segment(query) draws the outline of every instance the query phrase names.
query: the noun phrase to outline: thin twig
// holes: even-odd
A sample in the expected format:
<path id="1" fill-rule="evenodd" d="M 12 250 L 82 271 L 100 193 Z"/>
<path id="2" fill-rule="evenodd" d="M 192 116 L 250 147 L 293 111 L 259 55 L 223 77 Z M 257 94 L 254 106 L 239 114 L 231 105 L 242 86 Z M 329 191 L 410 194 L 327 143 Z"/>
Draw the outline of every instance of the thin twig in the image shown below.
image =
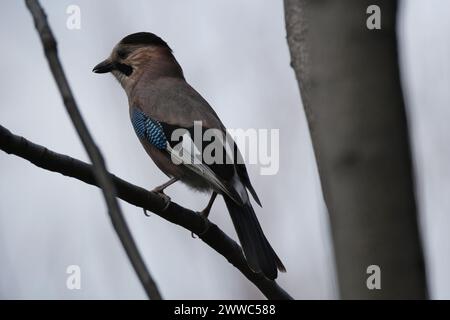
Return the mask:
<path id="1" fill-rule="evenodd" d="M 165 210 L 166 202 L 160 195 L 146 190 L 121 179 L 109 173 L 117 191 L 117 196 L 126 202 L 149 211 L 198 235 L 208 245 L 223 256 L 257 287 L 269 299 L 279 300 L 292 299 L 276 282 L 268 279 L 259 273 L 255 273 L 249 268 L 240 246 L 223 232 L 217 225 L 203 218 L 198 214 L 171 201 Z M 0 149 L 9 154 L 13 154 L 29 161 L 38 167 L 65 175 L 95 186 L 100 186 L 95 178 L 92 166 L 84 162 L 65 155 L 59 154 L 31 142 L 22 137 L 13 134 L 5 128 L 0 125 Z"/>
<path id="2" fill-rule="evenodd" d="M 48 63 L 61 95 L 65 106 L 68 113 L 84 146 L 93 165 L 93 170 L 95 179 L 102 190 L 107 206 L 109 215 L 116 232 L 149 298 L 160 300 L 161 296 L 155 282 L 148 271 L 129 230 L 116 198 L 116 191 L 109 175 L 106 169 L 106 165 L 99 149 L 94 142 L 92 137 L 80 113 L 57 54 L 57 44 L 47 21 L 46 15 L 38 1 L 32 0 L 25 0 L 26 4 L 34 20 L 35 26 L 39 34 L 45 53 Z"/>

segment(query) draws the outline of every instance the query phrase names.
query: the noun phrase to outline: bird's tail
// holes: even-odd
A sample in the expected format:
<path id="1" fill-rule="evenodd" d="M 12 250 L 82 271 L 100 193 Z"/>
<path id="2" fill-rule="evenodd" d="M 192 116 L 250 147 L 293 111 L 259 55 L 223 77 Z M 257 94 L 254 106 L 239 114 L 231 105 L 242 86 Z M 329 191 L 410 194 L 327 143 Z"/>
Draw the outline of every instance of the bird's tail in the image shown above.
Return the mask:
<path id="1" fill-rule="evenodd" d="M 250 268 L 256 272 L 261 272 L 268 278 L 274 280 L 277 276 L 277 269 L 282 272 L 286 271 L 284 266 L 265 236 L 255 214 L 254 210 L 249 202 L 243 205 L 238 205 L 230 198 L 225 196 L 225 202 L 231 217 L 242 247 Z"/>

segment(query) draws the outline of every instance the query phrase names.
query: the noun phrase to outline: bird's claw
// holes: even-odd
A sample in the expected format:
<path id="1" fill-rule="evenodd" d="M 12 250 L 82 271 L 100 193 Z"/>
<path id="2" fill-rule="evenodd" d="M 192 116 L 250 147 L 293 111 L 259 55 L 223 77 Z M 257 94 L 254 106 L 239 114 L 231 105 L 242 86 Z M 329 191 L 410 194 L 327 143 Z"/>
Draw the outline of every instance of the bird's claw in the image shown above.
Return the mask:
<path id="1" fill-rule="evenodd" d="M 210 210 L 205 209 L 199 212 L 199 213 L 204 219 L 208 219 L 208 218 L 210 211 Z"/>
<path id="2" fill-rule="evenodd" d="M 163 198 L 165 204 L 164 205 L 163 209 L 161 210 L 163 211 L 167 209 L 170 204 L 171 200 L 171 198 L 169 196 L 162 192 L 159 192 L 161 193 L 157 193 Z"/>
<path id="3" fill-rule="evenodd" d="M 157 186 L 159 187 L 155 187 L 152 191 L 152 192 L 160 194 L 164 194 L 164 191 L 165 187 L 161 186 Z"/>
<path id="4" fill-rule="evenodd" d="M 210 226 L 208 219 L 209 212 L 208 211 L 206 215 L 204 210 L 201 211 L 196 213 L 198 214 L 203 218 L 205 226 L 205 228 L 201 233 L 197 234 L 193 232 L 191 232 L 191 237 L 196 240 L 197 236 L 201 236 L 207 232 L 209 228 L 209 224 Z"/>
<path id="5" fill-rule="evenodd" d="M 143 210 L 143 212 L 146 217 L 150 217 L 151 216 L 144 207 Z"/>
<path id="6" fill-rule="evenodd" d="M 171 198 L 163 192 L 166 186 L 159 186 L 155 188 L 150 192 L 156 193 L 161 197 L 163 198 L 164 202 L 164 206 L 162 210 L 163 211 L 167 209 L 171 201 Z"/>

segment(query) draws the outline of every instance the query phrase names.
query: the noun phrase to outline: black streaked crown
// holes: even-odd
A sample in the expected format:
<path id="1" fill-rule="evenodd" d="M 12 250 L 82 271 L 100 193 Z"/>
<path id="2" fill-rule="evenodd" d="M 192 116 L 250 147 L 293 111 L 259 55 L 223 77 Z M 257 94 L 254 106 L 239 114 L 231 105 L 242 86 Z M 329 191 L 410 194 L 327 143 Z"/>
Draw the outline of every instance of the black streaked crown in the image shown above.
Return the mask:
<path id="1" fill-rule="evenodd" d="M 167 43 L 155 34 L 147 32 L 139 32 L 137 33 L 131 34 L 127 36 L 120 41 L 121 44 L 128 45 L 153 45 L 158 46 L 165 47 L 171 50 Z"/>

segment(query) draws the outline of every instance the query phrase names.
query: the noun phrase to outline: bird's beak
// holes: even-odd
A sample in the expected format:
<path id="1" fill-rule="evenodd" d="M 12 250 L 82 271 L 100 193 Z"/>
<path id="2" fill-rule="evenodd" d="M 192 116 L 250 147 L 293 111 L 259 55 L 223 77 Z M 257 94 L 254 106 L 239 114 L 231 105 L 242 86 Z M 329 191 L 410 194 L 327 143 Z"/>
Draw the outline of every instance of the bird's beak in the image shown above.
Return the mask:
<path id="1" fill-rule="evenodd" d="M 106 73 L 110 72 L 114 69 L 114 65 L 111 61 L 110 59 L 106 59 L 95 66 L 92 71 L 95 73 Z"/>

